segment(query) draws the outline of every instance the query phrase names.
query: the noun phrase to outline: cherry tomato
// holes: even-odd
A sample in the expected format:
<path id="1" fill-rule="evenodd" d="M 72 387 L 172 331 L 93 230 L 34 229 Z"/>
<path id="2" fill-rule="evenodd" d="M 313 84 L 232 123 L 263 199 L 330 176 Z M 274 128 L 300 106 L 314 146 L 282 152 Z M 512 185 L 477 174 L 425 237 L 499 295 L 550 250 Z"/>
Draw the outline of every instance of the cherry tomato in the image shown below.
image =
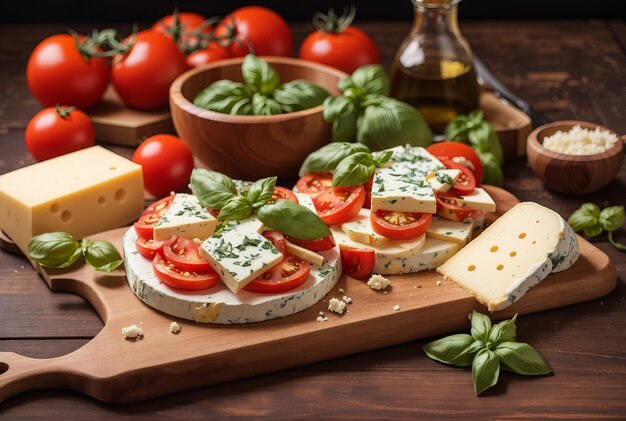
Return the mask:
<path id="1" fill-rule="evenodd" d="M 211 288 L 219 282 L 220 278 L 218 274 L 213 270 L 206 273 L 199 273 L 191 272 L 178 268 L 174 265 L 165 259 L 160 254 L 156 254 L 152 262 L 153 270 L 158 279 L 162 282 L 173 288 L 188 290 L 202 290 Z"/>
<path id="2" fill-rule="evenodd" d="M 314 205 L 322 221 L 329 225 L 339 224 L 353 219 L 358 213 L 363 206 L 365 198 L 364 187 L 361 185 L 349 187 L 337 187 L 328 189 L 313 198 Z"/>
<path id="3" fill-rule="evenodd" d="M 136 249 L 139 253 L 139 254 L 148 259 L 153 259 L 157 253 L 162 253 L 163 246 L 166 241 L 156 241 L 152 239 L 147 239 L 139 236 L 135 242 Z"/>
<path id="4" fill-rule="evenodd" d="M 179 269 L 191 272 L 202 273 L 210 272 L 213 269 L 199 253 L 200 243 L 184 238 L 176 236 L 173 236 L 170 240 L 166 241 L 162 247 L 163 249 L 163 254 L 167 261 L 171 263 Z"/>
<path id="5" fill-rule="evenodd" d="M 273 244 L 282 254 L 287 254 L 286 245 L 284 234 L 277 230 L 270 230 L 263 232 L 263 236 Z"/>
<path id="6" fill-rule="evenodd" d="M 313 239 L 309 240 L 305 239 L 299 239 L 292 237 L 286 236 L 287 240 L 292 243 L 312 251 L 323 251 L 328 250 L 334 247 L 335 243 L 333 236 L 329 235 L 318 239 Z"/>
<path id="7" fill-rule="evenodd" d="M 85 113 L 72 107 L 57 107 L 45 108 L 35 115 L 27 125 L 25 136 L 26 145 L 32 156 L 38 161 L 42 161 L 92 146 L 94 145 L 95 137 L 94 127 L 89 118 Z"/>
<path id="8" fill-rule="evenodd" d="M 133 224 L 137 235 L 145 239 L 153 239 L 153 227 L 158 221 L 168 210 L 175 196 L 171 195 L 161 199 L 147 207 L 143 212 L 138 221 Z"/>
<path id="9" fill-rule="evenodd" d="M 177 191 L 186 187 L 189 182 L 194 165 L 193 156 L 187 147 L 178 137 L 167 134 L 159 134 L 146 139 L 136 150 L 131 160 L 143 167 L 144 186 L 146 190 L 155 196 L 164 196 L 173 191 Z"/>
<path id="10" fill-rule="evenodd" d="M 375 252 L 371 249 L 341 249 L 340 253 L 342 265 L 342 271 L 347 275 L 356 279 L 360 279 L 365 277 L 373 271 L 375 263 Z"/>
<path id="11" fill-rule="evenodd" d="M 29 58 L 26 71 L 27 80 L 30 91 L 43 106 L 49 107 L 58 104 L 70 104 L 85 110 L 91 108 L 101 100 L 110 80 L 110 69 L 106 58 L 89 57 L 89 53 L 85 50 L 81 52 L 73 36 L 69 34 L 57 34 L 49 37 L 40 42 L 34 49 Z M 83 41 L 86 37 L 81 37 L 79 44 Z"/>
<path id="12" fill-rule="evenodd" d="M 289 189 L 279 186 L 275 186 L 274 191 L 272 198 L 272 200 L 283 199 L 291 201 L 297 203 L 299 203 L 297 198 L 295 194 Z"/>
<path id="13" fill-rule="evenodd" d="M 472 213 L 472 209 L 465 207 L 458 206 L 454 195 L 448 196 L 442 193 L 436 194 L 437 206 L 437 215 L 449 220 L 456 221 L 461 221 L 466 219 Z"/>
<path id="14" fill-rule="evenodd" d="M 321 63 L 332 66 L 350 74 L 363 65 L 381 63 L 380 54 L 373 40 L 363 31 L 351 25 L 354 18 L 355 10 L 354 8 L 342 16 L 337 17 L 332 10 L 327 15 L 319 14 L 315 15 L 313 22 L 317 30 L 307 36 L 301 46 L 299 56 L 304 59 Z"/>
<path id="15" fill-rule="evenodd" d="M 175 12 L 174 14 L 166 16 L 154 23 L 151 30 L 162 33 L 171 38 L 180 46 L 183 52 L 194 51 L 198 46 L 201 40 L 198 36 L 191 32 L 199 30 L 204 34 L 209 34 L 212 29 L 210 25 L 202 26 L 206 20 L 205 16 L 190 12 Z"/>
<path id="16" fill-rule="evenodd" d="M 450 191 L 451 194 L 458 195 L 464 195 L 473 193 L 475 189 L 476 185 L 476 180 L 473 173 L 469 168 L 464 165 L 455 162 L 449 159 L 440 158 L 441 162 L 445 165 L 447 169 L 458 169 L 461 173 L 454 185 Z"/>
<path id="17" fill-rule="evenodd" d="M 177 77 L 188 69 L 186 58 L 172 39 L 161 33 L 149 30 L 138 32 L 136 38 L 132 36 L 126 39 L 123 43 L 135 42 L 127 53 L 116 55 L 113 60 L 112 75 L 112 82 L 117 92 L 125 103 L 132 108 L 148 110 L 161 108 L 167 105 L 170 85 Z"/>
<path id="18" fill-rule="evenodd" d="M 282 261 L 264 273 L 244 287 L 245 290 L 260 293 L 276 293 L 285 292 L 296 288 L 305 283 L 310 274 L 310 263 L 306 260 L 288 253 L 284 257 Z"/>
<path id="19" fill-rule="evenodd" d="M 432 214 L 426 213 L 400 212 L 379 210 L 370 213 L 370 218 L 372 230 L 379 235 L 396 240 L 406 240 L 415 239 L 425 234 L 432 221 Z"/>
<path id="20" fill-rule="evenodd" d="M 299 192 L 314 196 L 326 190 L 332 186 L 332 173 L 310 173 L 306 174 L 298 180 L 296 184 L 296 188 Z"/>
<path id="21" fill-rule="evenodd" d="M 458 157 L 464 158 L 471 163 L 474 168 L 470 168 L 474 175 L 478 186 L 482 180 L 483 174 L 483 166 L 476 152 L 469 146 L 460 142 L 450 141 L 445 141 L 432 144 L 425 149 L 439 159 L 452 159 Z"/>
<path id="22" fill-rule="evenodd" d="M 197 67 L 220 60 L 225 59 L 230 57 L 230 54 L 226 48 L 220 46 L 216 43 L 212 42 L 206 48 L 194 51 L 187 57 L 186 62 L 189 67 Z"/>
<path id="23" fill-rule="evenodd" d="M 292 56 L 294 43 L 291 30 L 283 18 L 275 12 L 267 8 L 258 6 L 246 6 L 236 10 L 224 18 L 215 31 L 215 36 L 230 38 L 231 42 L 227 47 L 232 57 L 243 57 L 249 53 L 253 53 L 258 56 Z"/>

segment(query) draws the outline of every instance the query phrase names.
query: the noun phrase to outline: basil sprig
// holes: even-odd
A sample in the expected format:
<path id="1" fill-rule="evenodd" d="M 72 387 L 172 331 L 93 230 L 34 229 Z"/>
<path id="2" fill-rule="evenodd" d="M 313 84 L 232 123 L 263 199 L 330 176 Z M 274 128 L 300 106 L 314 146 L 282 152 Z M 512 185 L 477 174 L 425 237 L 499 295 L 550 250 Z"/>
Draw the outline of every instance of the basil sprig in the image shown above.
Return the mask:
<path id="1" fill-rule="evenodd" d="M 193 169 L 191 177 L 191 187 L 192 191 L 202 205 L 203 206 L 210 209 L 222 209 L 232 197 L 236 195 L 237 191 L 235 184 L 230 178 L 220 173 L 203 169 Z"/>
<path id="2" fill-rule="evenodd" d="M 456 334 L 429 343 L 424 346 L 425 353 L 432 359 L 447 364 L 463 367 L 472 366 L 472 378 L 477 396 L 497 383 L 499 376 L 500 368 L 524 375 L 543 375 L 551 373 L 551 369 L 542 357 L 529 344 L 516 342 L 516 315 L 511 319 L 503 321 L 493 326 L 489 317 L 473 310 L 471 317 L 471 335 L 465 334 Z"/>
<path id="3" fill-rule="evenodd" d="M 299 175 L 302 176 L 305 174 L 315 172 L 333 172 L 340 162 L 347 157 L 359 152 L 370 152 L 368 147 L 359 143 L 337 142 L 333 142 L 309 154 L 303 163 L 299 171 Z"/>
<path id="4" fill-rule="evenodd" d="M 504 181 L 501 166 L 503 159 L 503 151 L 497 133 L 489 123 L 485 121 L 483 111 L 479 110 L 475 110 L 466 115 L 461 115 L 456 117 L 446 126 L 445 135 L 447 139 L 464 143 L 471 145 L 479 156 L 484 169 L 484 173 L 482 182 L 498 186 L 502 186 Z"/>
<path id="5" fill-rule="evenodd" d="M 586 236 L 593 237 L 597 236 L 606 230 L 609 242 L 617 249 L 626 253 L 626 245 L 619 243 L 613 239 L 613 232 L 620 229 L 624 224 L 626 219 L 626 215 L 624 206 L 609 206 L 601 210 L 598 206 L 592 203 L 585 203 L 568 218 L 568 222 L 575 232 L 583 231 Z"/>
<path id="6" fill-rule="evenodd" d="M 379 168 L 385 165 L 391 159 L 392 152 L 387 150 L 373 153 L 367 152 L 357 152 L 343 159 L 337 166 L 334 171 L 332 183 L 333 187 L 344 186 L 351 186 L 363 184 L 371 177 L 375 170 L 375 168 Z"/>
<path id="7" fill-rule="evenodd" d="M 33 237 L 30 241 L 28 247 L 28 251 L 31 258 L 43 266 L 54 268 L 66 268 L 73 264 L 83 255 L 86 261 L 98 271 L 106 272 L 110 272 L 116 269 L 123 264 L 123 260 L 119 253 L 111 243 L 101 240 L 91 241 L 87 239 L 83 239 L 80 243 L 73 238 L 70 234 L 63 232 L 52 232 L 38 235 Z"/>

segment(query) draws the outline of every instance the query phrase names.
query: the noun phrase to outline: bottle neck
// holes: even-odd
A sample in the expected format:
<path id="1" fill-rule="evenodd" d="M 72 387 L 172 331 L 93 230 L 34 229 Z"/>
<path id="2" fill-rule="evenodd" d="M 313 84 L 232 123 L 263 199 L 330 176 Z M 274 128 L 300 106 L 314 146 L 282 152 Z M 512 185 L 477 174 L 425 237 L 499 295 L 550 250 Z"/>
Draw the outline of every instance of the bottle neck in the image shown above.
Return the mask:
<path id="1" fill-rule="evenodd" d="M 425 32 L 436 33 L 443 33 L 445 32 L 460 36 L 460 32 L 458 24 L 458 1 L 445 1 L 441 2 L 413 0 L 414 6 L 414 20 L 413 33 Z"/>

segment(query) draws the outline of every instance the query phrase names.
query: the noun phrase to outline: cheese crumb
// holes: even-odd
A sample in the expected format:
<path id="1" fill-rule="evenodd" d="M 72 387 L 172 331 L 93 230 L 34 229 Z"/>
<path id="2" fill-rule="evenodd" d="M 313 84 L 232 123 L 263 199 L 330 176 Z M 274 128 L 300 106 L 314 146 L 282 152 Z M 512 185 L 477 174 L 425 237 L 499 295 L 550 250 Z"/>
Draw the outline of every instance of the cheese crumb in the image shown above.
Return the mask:
<path id="1" fill-rule="evenodd" d="M 342 298 L 345 303 L 348 304 L 352 303 L 352 299 L 350 297 L 344 296 L 342 297 L 344 298 Z"/>
<path id="2" fill-rule="evenodd" d="M 137 325 L 133 324 L 133 325 L 127 327 L 123 327 L 122 329 L 122 333 L 125 339 L 138 339 L 143 337 L 143 330 L 139 327 Z"/>
<path id="3" fill-rule="evenodd" d="M 368 286 L 373 290 L 382 290 L 386 289 L 390 284 L 391 286 L 391 281 L 381 275 L 377 274 L 373 274 L 369 279 L 367 283 Z"/>
<path id="4" fill-rule="evenodd" d="M 345 292 L 343 288 L 339 288 L 338 292 L 342 294 Z"/>
<path id="5" fill-rule="evenodd" d="M 321 311 L 317 314 L 320 316 L 324 316 L 325 315 L 324 311 Z"/>
<path id="6" fill-rule="evenodd" d="M 321 316 L 318 316 L 316 320 L 318 321 L 316 322 L 323 322 L 328 320 L 328 317 L 326 317 L 319 315 Z"/>
<path id="7" fill-rule="evenodd" d="M 345 302 L 336 298 L 331 298 L 329 301 L 328 310 L 339 314 L 343 314 L 347 306 Z"/>
<path id="8" fill-rule="evenodd" d="M 444 283 L 440 280 L 438 280 L 436 283 L 437 286 L 440 286 Z"/>
<path id="9" fill-rule="evenodd" d="M 176 322 L 175 321 L 170 324 L 170 332 L 174 334 L 176 334 L 180 333 L 181 329 L 180 325 Z"/>
<path id="10" fill-rule="evenodd" d="M 393 308 L 394 311 L 399 311 L 401 308 L 399 304 L 396 304 Z"/>

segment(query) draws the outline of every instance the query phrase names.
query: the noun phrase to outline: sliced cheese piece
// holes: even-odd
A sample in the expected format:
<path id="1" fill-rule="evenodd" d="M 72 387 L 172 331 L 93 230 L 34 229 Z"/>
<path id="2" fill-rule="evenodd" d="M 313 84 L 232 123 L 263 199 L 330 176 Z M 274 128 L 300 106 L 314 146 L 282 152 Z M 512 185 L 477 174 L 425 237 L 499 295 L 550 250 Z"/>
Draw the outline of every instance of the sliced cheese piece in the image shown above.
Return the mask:
<path id="1" fill-rule="evenodd" d="M 201 256 L 214 268 L 226 285 L 233 293 L 237 293 L 253 280 L 280 262 L 283 256 L 273 244 L 261 235 L 247 230 L 243 230 L 236 226 L 232 226 L 212 236 L 202 243 L 199 251 Z"/>
<path id="2" fill-rule="evenodd" d="M 425 179 L 430 185 L 434 192 L 445 192 L 449 191 L 459 178 L 461 171 L 457 169 L 448 169 L 444 170 L 432 171 L 426 175 Z"/>
<path id="3" fill-rule="evenodd" d="M 62 231 L 67 232 L 77 239 L 81 239 L 89 235 L 125 225 L 137 219 L 141 214 L 144 203 L 143 178 L 141 166 L 99 146 L 94 146 L 16 170 L 0 176 L 0 227 L 17 245 L 26 255 L 29 241 L 33 236 L 47 232 Z"/>
<path id="4" fill-rule="evenodd" d="M 470 241 L 473 227 L 473 221 L 469 218 L 460 222 L 447 220 L 438 216 L 433 216 L 432 222 L 426 232 L 426 237 L 457 243 L 462 247 Z"/>
<path id="5" fill-rule="evenodd" d="M 498 219 L 450 260 L 438 268 L 438 272 L 459 285 L 473 295 L 491 311 L 503 309 L 515 302 L 550 273 L 564 270 L 573 265 L 580 255 L 578 244 L 572 229 L 559 215 L 551 210 L 532 202 L 519 203 Z"/>
<path id="6" fill-rule="evenodd" d="M 395 258 L 383 252 L 377 252 L 375 261 L 374 272 L 383 275 L 391 275 L 411 273 L 434 269 L 442 264 L 452 257 L 460 248 L 459 244 L 431 238 L 426 238 L 423 246 L 419 252 L 411 256 L 403 258 Z"/>
<path id="7" fill-rule="evenodd" d="M 296 196 L 298 200 L 299 204 L 303 205 L 316 214 L 317 214 L 317 211 L 314 205 L 312 198 L 307 194 L 293 191 Z"/>
<path id="8" fill-rule="evenodd" d="M 350 239 L 364 244 L 376 246 L 381 246 L 392 240 L 379 234 L 378 234 L 373 231 L 370 221 L 370 211 L 367 209 L 361 209 L 356 217 L 351 221 L 341 224 L 342 229 Z"/>
<path id="9" fill-rule="evenodd" d="M 254 232 L 260 234 L 264 231 L 265 226 L 256 216 L 252 216 L 246 219 L 238 221 L 222 221 L 223 226 L 226 227 L 226 226 L 234 228 L 235 227 L 242 231 L 247 231 Z M 221 229 L 218 226 L 217 230 Z"/>
<path id="10" fill-rule="evenodd" d="M 483 188 L 477 187 L 472 194 L 460 196 L 456 196 L 455 199 L 458 206 L 464 207 L 468 207 L 475 210 L 490 212 L 496 212 L 496 205 L 492 198 Z"/>
<path id="11" fill-rule="evenodd" d="M 342 249 L 356 249 L 375 250 L 377 262 L 380 259 L 396 258 L 401 259 L 410 257 L 420 252 L 422 249 L 426 240 L 426 234 L 414 240 L 407 241 L 391 240 L 386 244 L 379 246 L 368 245 L 352 240 L 337 226 L 331 226 L 331 230 L 338 246 Z"/>
<path id="12" fill-rule="evenodd" d="M 159 220 L 154 227 L 154 238 L 157 242 L 169 239 L 172 235 L 177 235 L 184 238 L 205 240 L 213 234 L 219 222 L 216 218 L 212 215 L 201 205 L 195 195 L 180 193 L 176 194 L 168 210 Z"/>
<path id="13" fill-rule="evenodd" d="M 385 168 L 379 168 L 374 175 L 371 196 L 371 211 L 380 210 L 407 212 L 436 213 L 436 200 L 432 189 L 423 179 L 423 175 L 416 171 L 411 169 L 400 170 Z"/>
<path id="14" fill-rule="evenodd" d="M 407 145 L 407 147 L 394 149 L 390 161 L 394 168 L 408 167 L 419 170 L 421 172 L 425 175 L 429 172 L 444 169 L 445 167 L 439 160 L 422 147 L 411 147 Z"/>
<path id="15" fill-rule="evenodd" d="M 285 240 L 287 252 L 301 258 L 306 260 L 315 265 L 322 266 L 324 262 L 324 256 L 316 252 L 307 249 L 298 245 L 297 245 Z"/>

